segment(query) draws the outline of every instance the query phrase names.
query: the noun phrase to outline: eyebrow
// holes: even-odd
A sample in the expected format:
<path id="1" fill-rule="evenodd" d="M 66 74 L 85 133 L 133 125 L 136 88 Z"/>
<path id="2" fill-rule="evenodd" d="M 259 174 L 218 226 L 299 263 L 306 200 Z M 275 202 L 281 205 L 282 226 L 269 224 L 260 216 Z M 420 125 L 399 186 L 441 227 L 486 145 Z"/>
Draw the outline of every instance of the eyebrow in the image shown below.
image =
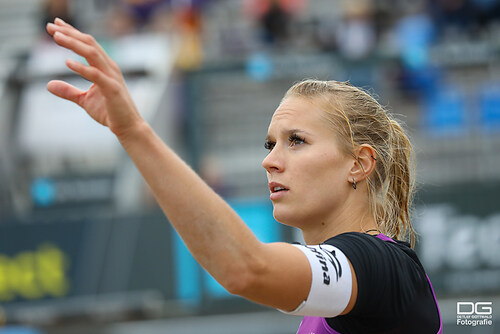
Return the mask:
<path id="1" fill-rule="evenodd" d="M 302 129 L 294 128 L 295 129 L 291 129 L 282 131 L 282 134 L 286 135 L 287 137 L 295 133 L 303 133 L 307 135 L 310 135 L 310 133 Z M 266 141 L 270 141 L 272 137 L 268 134 L 266 137 Z"/>

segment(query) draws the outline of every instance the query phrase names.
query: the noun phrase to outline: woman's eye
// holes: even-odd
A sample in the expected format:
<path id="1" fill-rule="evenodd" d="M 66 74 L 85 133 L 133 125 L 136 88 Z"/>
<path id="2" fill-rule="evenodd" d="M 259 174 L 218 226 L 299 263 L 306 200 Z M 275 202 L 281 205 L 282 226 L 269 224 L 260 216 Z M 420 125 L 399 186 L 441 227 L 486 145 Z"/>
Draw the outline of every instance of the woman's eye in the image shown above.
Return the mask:
<path id="1" fill-rule="evenodd" d="M 305 143 L 305 139 L 298 136 L 294 134 L 292 134 L 289 138 L 290 146 L 293 146 L 303 144 Z"/>
<path id="2" fill-rule="evenodd" d="M 274 148 L 275 144 L 275 143 L 270 141 L 266 141 L 264 144 L 264 148 L 270 151 Z"/>

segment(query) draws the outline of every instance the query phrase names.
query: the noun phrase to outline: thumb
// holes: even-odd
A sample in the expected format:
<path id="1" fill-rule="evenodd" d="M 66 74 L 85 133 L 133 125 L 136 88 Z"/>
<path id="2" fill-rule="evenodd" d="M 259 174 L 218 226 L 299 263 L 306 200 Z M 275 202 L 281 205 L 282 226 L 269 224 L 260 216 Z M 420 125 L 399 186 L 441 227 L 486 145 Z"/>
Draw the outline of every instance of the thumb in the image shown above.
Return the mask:
<path id="1" fill-rule="evenodd" d="M 47 90 L 54 95 L 64 99 L 68 100 L 77 104 L 81 106 L 79 102 L 81 96 L 85 92 L 63 81 L 57 80 L 51 80 L 47 85 Z"/>

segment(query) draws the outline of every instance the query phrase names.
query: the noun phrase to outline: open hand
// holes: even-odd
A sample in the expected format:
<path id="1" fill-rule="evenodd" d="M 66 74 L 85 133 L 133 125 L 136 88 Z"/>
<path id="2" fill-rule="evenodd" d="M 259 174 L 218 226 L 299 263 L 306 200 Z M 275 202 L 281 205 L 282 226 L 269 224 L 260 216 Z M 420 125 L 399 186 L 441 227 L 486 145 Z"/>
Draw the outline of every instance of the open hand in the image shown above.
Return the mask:
<path id="1" fill-rule="evenodd" d="M 63 81 L 53 80 L 48 83 L 47 88 L 50 92 L 57 96 L 75 103 L 84 109 L 94 120 L 107 127 L 119 137 L 143 122 L 128 91 L 122 74 L 118 66 L 105 52 L 92 36 L 81 32 L 72 26 L 57 18 L 53 23 L 47 23 L 47 31 L 54 39 L 57 44 L 74 52 L 87 60 L 88 66 L 69 59 L 65 62 L 68 68 L 93 83 L 87 91 L 83 91 Z"/>

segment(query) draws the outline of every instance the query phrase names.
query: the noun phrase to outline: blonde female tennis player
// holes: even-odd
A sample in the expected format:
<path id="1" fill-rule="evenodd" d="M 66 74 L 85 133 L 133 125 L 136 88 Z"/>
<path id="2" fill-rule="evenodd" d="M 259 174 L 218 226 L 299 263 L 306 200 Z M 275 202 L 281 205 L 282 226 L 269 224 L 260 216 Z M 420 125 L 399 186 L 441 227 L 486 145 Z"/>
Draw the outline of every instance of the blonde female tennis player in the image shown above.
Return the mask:
<path id="1" fill-rule="evenodd" d="M 308 80 L 295 84 L 285 95 L 275 112 L 270 123 L 265 145 L 269 152 L 262 164 L 267 173 L 274 217 L 277 221 L 301 229 L 307 245 L 260 242 L 232 209 L 217 195 L 170 149 L 157 136 L 140 115 L 130 96 L 119 68 L 106 54 L 93 38 L 58 19 L 46 26 L 56 43 L 85 58 L 88 66 L 69 59 L 66 64 L 71 70 L 93 83 L 87 91 L 82 91 L 62 81 L 49 81 L 48 90 L 57 96 L 75 102 L 95 120 L 111 130 L 139 169 L 169 220 L 180 235 L 197 261 L 230 292 L 291 314 L 304 316 L 298 333 L 442 333 L 442 326 L 438 307 L 431 284 L 419 260 L 405 238 L 414 244 L 414 235 L 409 216 L 414 181 L 412 147 L 400 125 L 367 93 L 346 83 Z"/>

